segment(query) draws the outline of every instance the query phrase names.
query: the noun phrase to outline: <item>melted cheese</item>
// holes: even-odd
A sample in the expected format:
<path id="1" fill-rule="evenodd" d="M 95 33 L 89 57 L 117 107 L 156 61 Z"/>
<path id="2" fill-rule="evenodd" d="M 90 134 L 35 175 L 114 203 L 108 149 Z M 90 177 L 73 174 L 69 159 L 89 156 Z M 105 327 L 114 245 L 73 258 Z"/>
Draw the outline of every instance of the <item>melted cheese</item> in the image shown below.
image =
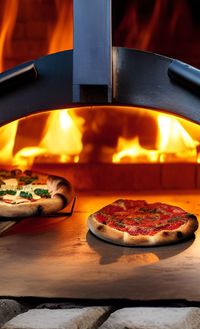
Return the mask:
<path id="1" fill-rule="evenodd" d="M 2 202 L 4 200 L 8 200 L 12 202 L 10 203 L 16 204 L 23 203 L 25 202 L 28 203 L 32 202 L 28 199 L 23 198 L 16 195 L 10 195 L 6 194 L 8 195 L 3 196 Z"/>
<path id="2" fill-rule="evenodd" d="M 16 178 L 7 178 L 9 179 L 5 179 L 3 180 L 5 184 L 4 186 L 3 184 L 4 188 L 6 184 L 6 188 L 7 186 L 11 186 L 14 188 L 12 189 L 17 188 L 18 184 L 18 182 Z"/>

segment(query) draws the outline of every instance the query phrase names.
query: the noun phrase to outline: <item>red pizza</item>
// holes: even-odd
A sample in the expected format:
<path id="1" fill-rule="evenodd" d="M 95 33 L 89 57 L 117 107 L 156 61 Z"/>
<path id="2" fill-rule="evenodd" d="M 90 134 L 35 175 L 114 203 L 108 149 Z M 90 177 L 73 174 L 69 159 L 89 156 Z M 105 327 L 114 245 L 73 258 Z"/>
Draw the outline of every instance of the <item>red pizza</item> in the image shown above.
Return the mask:
<path id="1" fill-rule="evenodd" d="M 179 207 L 158 202 L 154 203 L 148 203 L 143 200 L 132 200 L 120 199 L 108 205 L 96 212 L 90 215 L 88 219 L 88 226 L 92 233 L 105 240 L 119 245 L 136 246 L 149 246 L 170 244 L 191 237 L 198 228 L 198 222 L 196 216 L 187 212 Z"/>

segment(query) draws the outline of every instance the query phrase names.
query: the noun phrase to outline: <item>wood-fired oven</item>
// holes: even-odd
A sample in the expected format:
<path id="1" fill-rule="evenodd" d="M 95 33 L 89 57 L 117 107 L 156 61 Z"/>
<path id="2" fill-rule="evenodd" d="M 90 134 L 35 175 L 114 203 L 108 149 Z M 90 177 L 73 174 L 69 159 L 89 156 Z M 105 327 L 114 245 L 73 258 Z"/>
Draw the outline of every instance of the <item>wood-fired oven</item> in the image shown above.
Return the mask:
<path id="1" fill-rule="evenodd" d="M 170 300 L 200 301 L 200 294 L 195 287 L 199 284 L 199 278 L 196 273 L 199 266 L 199 255 L 200 245 L 198 231 L 195 241 L 189 241 L 168 247 L 150 248 L 129 248 L 116 246 L 100 241 L 87 231 L 86 222 L 88 214 L 98 209 L 105 204 L 123 196 L 133 198 L 163 201 L 181 206 L 191 212 L 199 213 L 198 190 L 200 186 L 200 127 L 200 71 L 192 66 L 166 56 L 140 50 L 112 46 L 112 12 L 110 0 L 74 0 L 74 50 L 62 50 L 18 65 L 0 74 L 0 142 L 1 148 L 0 165 L 7 168 L 19 166 L 61 175 L 67 177 L 74 185 L 78 196 L 74 213 L 70 218 L 33 218 L 25 219 L 3 234 L 0 242 L 4 257 L 4 265 L 0 275 L 6 284 L 1 287 L 1 295 L 58 297 L 99 299 Z M 161 1 L 157 1 L 152 16 L 152 25 L 156 27 L 155 16 L 158 12 Z M 149 37 L 145 35 L 142 45 L 148 44 Z M 114 9 L 120 3 L 114 1 Z M 177 18 L 173 15 L 173 27 Z M 13 274 L 16 279 L 10 283 Z M 121 40 L 117 35 L 113 40 Z M 20 271 L 26 266 L 25 272 Z"/>

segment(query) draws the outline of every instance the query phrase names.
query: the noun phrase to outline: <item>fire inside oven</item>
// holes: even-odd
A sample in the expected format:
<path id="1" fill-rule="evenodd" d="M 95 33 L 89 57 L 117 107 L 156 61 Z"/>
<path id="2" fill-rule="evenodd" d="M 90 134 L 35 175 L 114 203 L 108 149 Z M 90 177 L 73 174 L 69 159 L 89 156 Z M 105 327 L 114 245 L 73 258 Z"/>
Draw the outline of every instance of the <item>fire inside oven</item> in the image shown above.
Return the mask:
<path id="1" fill-rule="evenodd" d="M 65 175 L 70 175 L 77 189 L 84 189 L 101 188 L 101 183 L 97 178 L 89 179 L 92 169 L 85 170 L 85 164 L 89 164 L 94 167 L 104 168 L 108 190 L 114 188 L 113 179 L 119 179 L 122 174 L 129 176 L 131 168 L 135 168 L 136 175 L 145 175 L 144 184 L 139 180 L 131 185 L 129 180 L 124 179 L 121 189 L 163 188 L 192 188 L 199 187 L 198 163 L 200 162 L 200 129 L 198 125 L 177 117 L 160 112 L 136 107 L 132 109 L 125 106 L 86 106 L 79 108 L 56 110 L 35 115 L 22 119 L 14 121 L 0 128 L 0 147 L 1 151 L 0 166 L 42 169 L 57 172 L 67 170 Z M 191 48 L 193 53 L 198 54 L 198 41 L 199 26 L 194 2 L 185 1 L 173 3 L 169 1 L 150 1 L 147 6 L 146 1 L 128 1 L 124 4 L 115 0 L 113 4 L 113 42 L 115 46 L 135 47 L 142 50 L 149 50 L 180 59 L 200 67 L 199 56 L 191 56 Z M 0 1 L 1 11 L 0 24 L 0 70 L 3 71 L 26 60 L 59 51 L 73 48 L 73 0 L 63 1 L 40 2 L 40 10 L 35 10 L 36 3 L 32 1 L 27 2 L 23 1 Z M 112 169 L 118 163 L 121 171 L 109 181 Z M 74 163 L 81 173 L 77 180 L 74 176 Z M 184 180 L 180 179 L 178 173 L 186 171 L 188 176 Z M 47 16 L 44 21 L 44 12 L 48 12 Z"/>
<path id="2" fill-rule="evenodd" d="M 27 169 L 41 170 L 59 174 L 62 172 L 67 178 L 72 180 L 77 189 L 119 189 L 128 190 L 132 188 L 136 189 L 183 188 L 194 188 L 199 187 L 199 179 L 196 173 L 200 159 L 199 151 L 200 135 L 199 126 L 188 121 L 154 111 L 147 111 L 143 109 L 135 109 L 131 112 L 129 108 L 119 109 L 115 107 L 106 108 L 106 107 L 87 108 L 54 111 L 15 121 L 1 128 L 1 167 L 16 167 Z M 135 181 L 134 177 L 130 180 L 131 173 L 142 178 Z M 94 173 L 100 171 L 104 178 L 104 183 L 101 176 Z M 183 181 L 181 177 L 187 171 L 187 175 Z M 114 183 L 115 179 L 118 183 Z"/>

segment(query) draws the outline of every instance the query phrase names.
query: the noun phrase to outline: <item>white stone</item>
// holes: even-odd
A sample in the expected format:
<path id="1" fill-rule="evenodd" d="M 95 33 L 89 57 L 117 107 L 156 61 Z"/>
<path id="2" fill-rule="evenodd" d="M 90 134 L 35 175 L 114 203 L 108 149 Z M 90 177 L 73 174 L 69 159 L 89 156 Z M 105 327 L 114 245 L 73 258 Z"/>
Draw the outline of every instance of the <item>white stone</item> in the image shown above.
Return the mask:
<path id="1" fill-rule="evenodd" d="M 97 325 L 99 320 L 109 309 L 109 307 L 87 307 L 80 309 L 59 309 L 54 310 L 44 309 L 33 309 L 14 318 L 3 326 L 2 329 L 88 329 L 92 328 Z"/>
<path id="2" fill-rule="evenodd" d="M 127 308 L 121 309 L 111 314 L 109 318 L 102 324 L 101 329 L 164 329 L 200 329 L 200 308 L 192 307 L 171 308 L 157 307 L 137 307 L 133 308 Z"/>
<path id="3" fill-rule="evenodd" d="M 0 299 L 0 326 L 14 317 L 23 311 L 23 309 L 24 309 L 22 305 L 14 300 L 4 299 Z"/>

